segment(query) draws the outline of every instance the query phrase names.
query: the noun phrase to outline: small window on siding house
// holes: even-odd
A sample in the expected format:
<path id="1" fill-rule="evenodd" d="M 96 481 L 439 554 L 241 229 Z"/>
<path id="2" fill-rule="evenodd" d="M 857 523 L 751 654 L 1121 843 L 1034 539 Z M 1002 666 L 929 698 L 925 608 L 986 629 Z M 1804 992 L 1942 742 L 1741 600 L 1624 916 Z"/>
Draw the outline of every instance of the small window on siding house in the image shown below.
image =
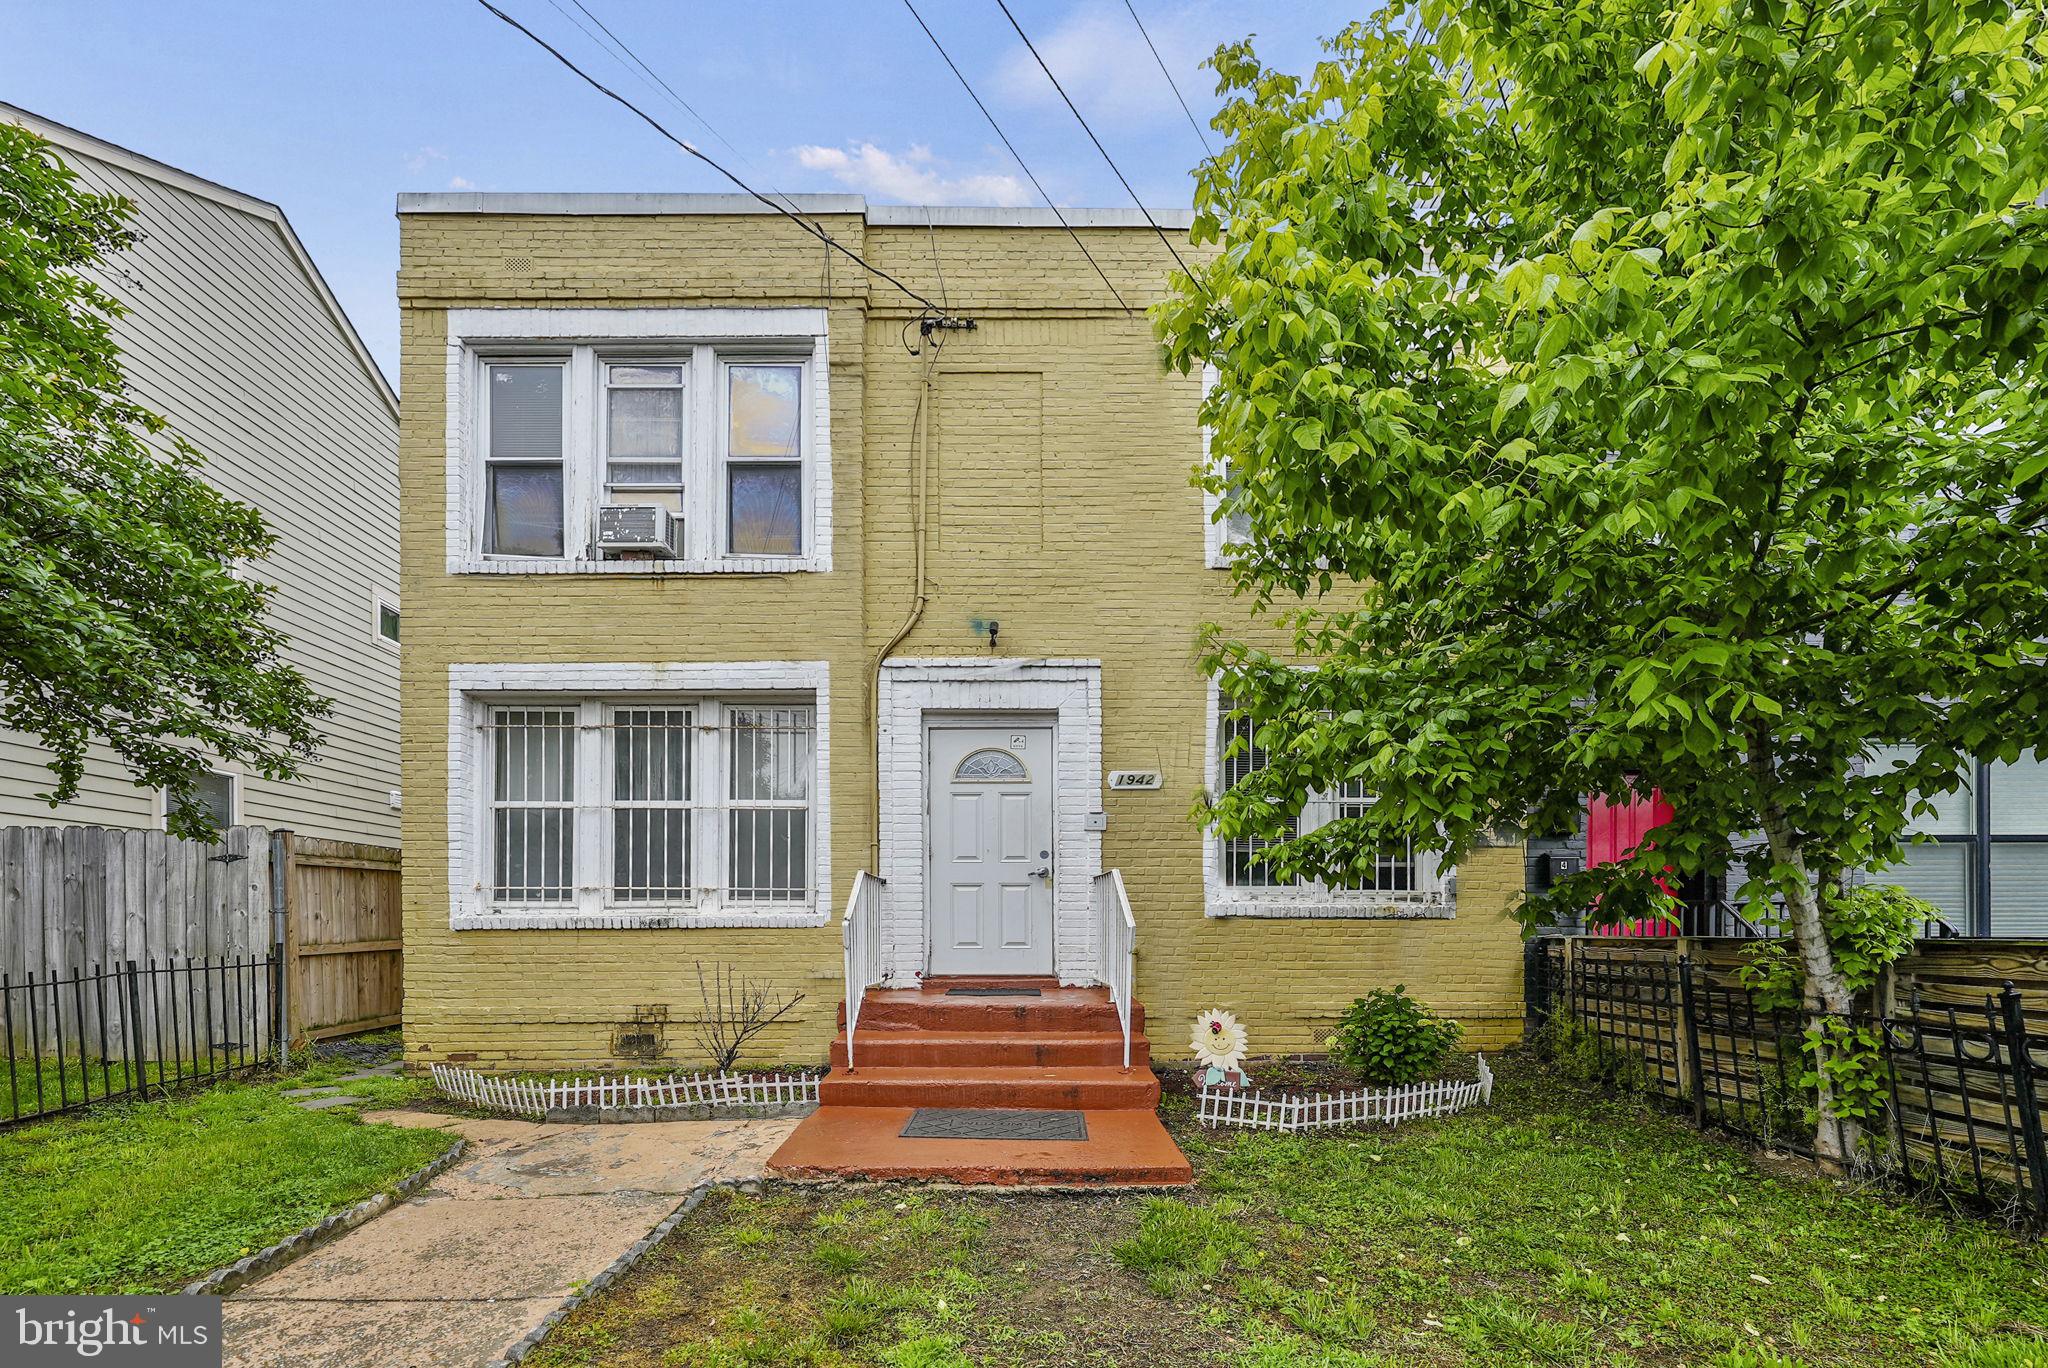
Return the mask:
<path id="1" fill-rule="evenodd" d="M 216 771 L 205 771 L 196 778 L 192 794 L 184 806 L 207 814 L 218 828 L 223 829 L 236 824 L 236 780 L 232 774 Z M 165 794 L 166 802 L 168 812 L 168 794 Z"/>
<path id="2" fill-rule="evenodd" d="M 375 637 L 382 644 L 395 648 L 400 644 L 401 612 L 397 602 L 387 597 L 381 591 L 372 594 L 372 626 Z"/>

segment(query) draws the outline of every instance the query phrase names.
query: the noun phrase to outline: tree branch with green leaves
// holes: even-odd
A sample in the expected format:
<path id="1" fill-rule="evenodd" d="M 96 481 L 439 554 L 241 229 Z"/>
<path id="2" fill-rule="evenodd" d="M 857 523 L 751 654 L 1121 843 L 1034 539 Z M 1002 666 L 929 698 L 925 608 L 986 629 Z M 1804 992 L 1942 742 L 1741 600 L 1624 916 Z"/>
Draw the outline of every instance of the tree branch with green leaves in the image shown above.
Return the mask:
<path id="1" fill-rule="evenodd" d="M 1202 476 L 1252 531 L 1234 574 L 1241 595 L 1292 624 L 1294 653 L 1272 653 L 1215 628 L 1202 649 L 1269 759 L 1210 808 L 1221 834 L 1276 837 L 1310 794 L 1362 782 L 1379 802 L 1271 850 L 1278 873 L 1343 879 L 1381 842 L 1407 836 L 1453 862 L 1499 827 L 1560 833 L 1588 795 L 1665 794 L 1677 816 L 1628 861 L 1585 871 L 1521 910 L 1536 925 L 1565 906 L 1603 922 L 1669 914 L 1683 878 L 1733 872 L 1748 909 L 1789 933 L 1810 1010 L 1844 1013 L 1853 995 L 1822 926 L 1823 895 L 1849 871 L 1897 861 L 1914 811 L 1961 784 L 1967 766 L 2043 743 L 2048 551 L 2034 510 L 2048 497 L 2048 410 L 2040 392 L 2048 229 L 2043 7 L 1934 0 L 1827 6 L 1720 0 L 1454 4 L 1397 4 L 1329 40 L 1327 59 L 1301 77 L 1264 67 L 1247 42 L 1216 53 L 1228 149 L 1198 169 L 1194 239 L 1215 249 L 1154 316 L 1173 365 L 1217 369 L 1202 415 L 1231 477 Z"/>
<path id="2" fill-rule="evenodd" d="M 196 779 L 221 761 L 282 781 L 297 777 L 321 740 L 316 724 L 330 706 L 285 659 L 286 636 L 267 618 L 272 589 L 235 569 L 258 562 L 275 544 L 259 513 L 205 482 L 201 455 L 130 394 L 114 330 L 123 307 L 98 281 L 134 241 L 127 201 L 85 190 L 47 142 L 0 120 L 0 723 L 36 738 L 50 753 L 52 806 L 77 796 L 91 747 L 104 746 L 137 784 L 165 790 L 171 830 L 206 840 L 218 834 L 208 813 L 192 801 Z"/>

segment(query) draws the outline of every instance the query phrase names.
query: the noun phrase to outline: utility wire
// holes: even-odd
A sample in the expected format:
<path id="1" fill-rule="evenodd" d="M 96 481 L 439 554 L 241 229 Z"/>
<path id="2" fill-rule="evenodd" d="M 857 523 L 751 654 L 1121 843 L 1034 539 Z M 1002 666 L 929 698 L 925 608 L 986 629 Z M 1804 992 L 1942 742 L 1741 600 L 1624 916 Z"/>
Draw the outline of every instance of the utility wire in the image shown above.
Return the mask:
<path id="1" fill-rule="evenodd" d="M 636 51 L 581 0 L 570 1 L 599 28 L 625 58 L 640 69 L 669 100 L 697 122 L 730 152 L 754 171 L 761 170 L 744 152 L 736 146 L 712 123 L 674 89 L 672 85 L 639 56 Z M 788 203 L 788 196 L 771 188 L 770 192 Z"/>
<path id="2" fill-rule="evenodd" d="M 1135 8 L 1133 0 L 1125 0 L 1126 6 L 1138 29 L 1161 70 L 1208 155 L 1213 159 L 1215 153 L 1208 140 L 1207 134 L 1193 114 L 1163 58 L 1153 42 Z"/>
<path id="3" fill-rule="evenodd" d="M 734 173 L 686 140 L 677 136 L 630 100 L 598 81 L 558 49 L 488 0 L 477 0 L 480 5 L 504 23 L 520 32 L 597 91 L 625 107 L 660 134 L 687 153 L 708 165 L 750 197 L 799 225 L 803 230 L 856 263 L 870 274 L 887 282 L 932 312 L 943 315 L 945 310 L 888 272 L 872 264 L 838 242 L 813 221 L 770 199 L 744 182 Z"/>
<path id="4" fill-rule="evenodd" d="M 1029 180 L 1121 307 L 1130 315 L 1132 310 L 1074 228 L 1031 170 L 1006 134 L 910 0 L 904 0 L 906 7 Z"/>
<path id="5" fill-rule="evenodd" d="M 1166 233 L 1157 222 L 1059 82 L 1009 9 L 1005 0 L 997 0 L 997 4 L 1097 149 L 1149 224 L 1186 275 L 1200 287 L 1200 282 L 1181 256 Z"/>

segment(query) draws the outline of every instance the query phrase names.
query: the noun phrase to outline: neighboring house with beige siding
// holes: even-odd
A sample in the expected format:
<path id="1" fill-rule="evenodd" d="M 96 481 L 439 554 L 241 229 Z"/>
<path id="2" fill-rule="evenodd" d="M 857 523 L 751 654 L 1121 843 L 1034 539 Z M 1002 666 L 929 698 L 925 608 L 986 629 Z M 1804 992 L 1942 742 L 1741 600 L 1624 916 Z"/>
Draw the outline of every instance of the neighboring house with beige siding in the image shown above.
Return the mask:
<path id="1" fill-rule="evenodd" d="M 229 822 L 293 828 L 302 835 L 391 846 L 398 841 L 397 757 L 400 602 L 396 457 L 398 406 L 391 390 L 278 207 L 2 103 L 0 116 L 49 140 L 87 188 L 130 199 L 138 241 L 98 278 L 130 311 L 114 327 L 132 393 L 205 456 L 204 476 L 227 493 L 258 508 L 279 542 L 270 556 L 246 572 L 278 587 L 272 617 L 291 639 L 286 656 L 335 707 L 323 724 L 326 744 L 298 782 L 282 783 L 220 767 L 203 787 L 207 799 Z M 42 797 L 51 783 L 46 754 L 32 738 L 0 730 L 0 824 L 163 825 L 162 794 L 132 785 L 109 751 L 94 750 L 77 799 L 54 808 Z"/>
<path id="2" fill-rule="evenodd" d="M 1204 620 L 1283 638 L 1234 596 L 1211 507 L 1190 477 L 1203 455 L 1199 378 L 1166 373 L 1143 312 L 1125 313 L 1048 211 L 870 206 L 852 195 L 795 199 L 832 236 L 976 326 L 921 335 L 922 308 L 754 202 L 732 195 L 401 195 L 404 423 L 400 449 L 407 621 L 404 758 L 406 1027 L 410 1059 L 537 1067 L 700 1062 L 687 1022 L 699 1009 L 697 966 L 728 965 L 806 1001 L 754 1049 L 760 1061 L 822 1059 L 853 966 L 852 998 L 929 979 L 1117 984 L 1115 869 L 1135 922 L 1135 995 L 1176 1057 L 1194 1011 L 1220 1004 L 1247 1018 L 1255 1053 L 1316 1049 L 1351 998 L 1396 982 L 1466 1023 L 1469 1043 L 1492 1048 L 1520 1036 L 1519 846 L 1478 849 L 1456 870 L 1392 849 L 1363 887 L 1278 886 L 1246 847 L 1209 838 L 1190 817 L 1191 800 L 1260 760 L 1229 746 L 1235 725 L 1192 651 Z M 1165 290 L 1167 249 L 1135 210 L 1067 214 L 1124 297 L 1140 310 Z M 1368 798 L 1334 793 L 1301 815 L 1313 823 Z M 1187 214 L 1162 216 L 1186 252 Z"/>

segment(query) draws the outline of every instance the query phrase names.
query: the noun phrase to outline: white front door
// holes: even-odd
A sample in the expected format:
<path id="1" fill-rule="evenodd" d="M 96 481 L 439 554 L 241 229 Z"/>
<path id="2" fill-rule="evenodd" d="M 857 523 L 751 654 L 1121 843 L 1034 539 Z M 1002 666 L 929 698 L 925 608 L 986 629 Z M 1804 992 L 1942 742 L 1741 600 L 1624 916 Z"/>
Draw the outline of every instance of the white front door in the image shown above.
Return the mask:
<path id="1" fill-rule="evenodd" d="M 1046 975 L 1053 972 L 1053 728 L 1042 724 L 932 726 L 927 731 L 926 784 L 929 841 L 927 885 L 930 933 L 930 973 L 937 975 Z"/>

